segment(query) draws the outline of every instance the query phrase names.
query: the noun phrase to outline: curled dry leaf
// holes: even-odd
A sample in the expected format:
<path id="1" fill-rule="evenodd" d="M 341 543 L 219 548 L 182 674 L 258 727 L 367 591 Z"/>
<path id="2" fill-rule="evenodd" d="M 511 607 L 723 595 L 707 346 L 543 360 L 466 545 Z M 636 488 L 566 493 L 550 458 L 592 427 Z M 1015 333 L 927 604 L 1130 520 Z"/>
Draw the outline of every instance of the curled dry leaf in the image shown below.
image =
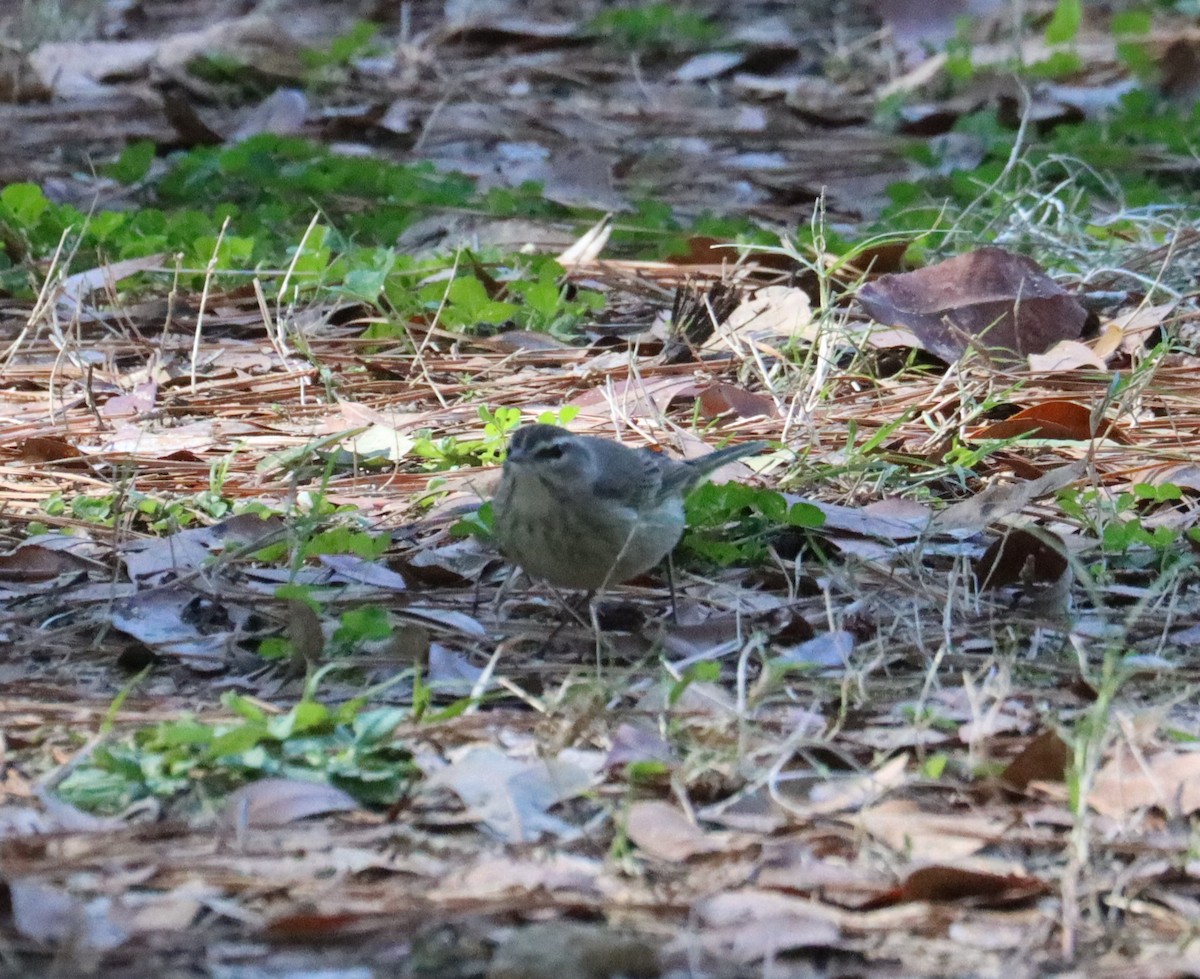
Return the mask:
<path id="1" fill-rule="evenodd" d="M 844 777 L 825 777 L 795 774 L 780 779 L 775 799 L 794 815 L 804 817 L 857 810 L 872 803 L 885 793 L 901 785 L 905 779 L 908 760 L 905 755 L 897 755 L 873 772 L 848 774 Z"/>
<path id="2" fill-rule="evenodd" d="M 1055 583 L 1069 571 L 1065 544 L 1056 534 L 1042 528 L 1011 528 L 991 543 L 985 552 L 974 564 L 973 571 L 981 589 L 1001 588 L 1016 584 L 1043 586 Z"/>
<path id="3" fill-rule="evenodd" d="M 326 784 L 286 778 L 266 778 L 241 787 L 228 797 L 223 808 L 223 820 L 229 827 L 246 826 L 252 828 L 284 825 L 304 818 L 334 812 L 358 810 L 358 804 L 347 792 Z"/>
<path id="4" fill-rule="evenodd" d="M 1173 819 L 1200 811 L 1200 752 L 1162 752 L 1149 757 L 1123 746 L 1096 774 L 1087 802 L 1099 813 L 1117 819 L 1125 818 L 1141 810 L 1157 807 Z"/>
<path id="5" fill-rule="evenodd" d="M 690 820 L 681 810 L 667 802 L 654 800 L 634 803 L 627 813 L 625 824 L 627 836 L 642 851 L 649 856 L 672 863 L 680 863 L 698 855 L 719 852 L 725 844 L 721 837 L 707 833 Z"/>
<path id="6" fill-rule="evenodd" d="M 91 294 L 96 291 L 107 287 L 111 289 L 118 281 L 143 271 L 160 267 L 165 258 L 165 253 L 157 253 L 151 255 L 114 262 L 74 274 L 65 279 L 59 288 L 58 301 L 61 306 L 69 310 L 79 310 Z"/>
<path id="7" fill-rule="evenodd" d="M 574 830 L 570 824 L 550 814 L 549 810 L 561 802 L 579 795 L 591 787 L 593 774 L 574 763 L 556 759 L 525 761 L 514 759 L 489 746 L 470 747 L 458 755 L 451 764 L 430 774 L 428 787 L 444 786 L 457 794 L 481 822 L 503 839 L 512 842 L 535 840 L 544 833 L 563 834 Z"/>
<path id="8" fill-rule="evenodd" d="M 697 398 L 701 416 L 708 420 L 726 417 L 746 418 L 757 417 L 776 417 L 778 412 L 774 401 L 765 395 L 749 391 L 737 385 L 718 381 L 700 392 Z"/>
<path id="9" fill-rule="evenodd" d="M 871 836 L 912 860 L 944 860 L 968 857 L 1000 841 L 1010 824 L 1008 819 L 952 812 L 925 812 L 914 800 L 894 799 L 866 808 L 859 814 L 857 821 Z"/>
<path id="10" fill-rule="evenodd" d="M 77 558 L 67 551 L 51 549 L 37 545 L 25 545 L 8 554 L 0 555 L 0 582 L 13 583 L 28 583 L 49 581 L 63 574 L 80 571 L 89 567 L 90 563 Z"/>
<path id="11" fill-rule="evenodd" d="M 306 666 L 311 667 L 319 663 L 326 642 L 319 617 L 310 605 L 297 599 L 287 601 L 286 614 L 286 633 L 291 647 L 292 667 L 302 674 Z"/>
<path id="12" fill-rule="evenodd" d="M 613 228 L 613 214 L 610 212 L 594 225 L 569 247 L 560 253 L 557 260 L 562 267 L 569 270 L 579 266 L 591 264 L 599 257 L 611 236 Z"/>
<path id="13" fill-rule="evenodd" d="M 713 954 L 730 957 L 742 963 L 768 958 L 772 959 L 789 950 L 837 945 L 841 937 L 837 914 L 816 901 L 757 888 L 743 888 L 717 894 L 699 903 L 695 910 L 704 925 L 702 942 Z"/>
<path id="14" fill-rule="evenodd" d="M 1036 878 L 1019 875 L 993 873 L 972 869 L 943 865 L 934 865 L 914 870 L 891 896 L 895 902 L 955 902 L 969 900 L 975 905 L 994 906 L 1016 903 L 1047 893 L 1047 884 Z"/>
<path id="15" fill-rule="evenodd" d="M 987 426 L 971 435 L 973 440 L 996 439 L 1009 439 L 1028 434 L 1036 438 L 1081 441 L 1089 441 L 1094 438 L 1106 438 L 1121 444 L 1131 444 L 1128 436 L 1114 423 L 1101 418 L 1095 418 L 1091 407 L 1065 400 L 1052 400 L 1024 409 L 1004 420 Z"/>
<path id="16" fill-rule="evenodd" d="M 1072 749 L 1052 730 L 1047 730 L 1030 742 L 1009 764 L 1000 776 L 1000 780 L 1005 786 L 1023 792 L 1031 782 L 1060 782 L 1065 779 L 1072 757 Z"/>
<path id="17" fill-rule="evenodd" d="M 675 752 L 671 745 L 650 725 L 637 725 L 629 723 L 623 723 L 617 727 L 611 738 L 610 750 L 604 760 L 604 769 L 610 770 L 641 762 L 656 762 L 666 765 L 674 765 L 678 760 Z"/>
<path id="18" fill-rule="evenodd" d="M 1061 340 L 1078 340 L 1087 318 L 1087 310 L 1055 282 L 1032 259 L 990 246 L 914 272 L 883 276 L 859 290 L 858 300 L 871 317 L 888 325 L 908 327 L 917 335 L 925 349 L 949 363 L 955 363 L 968 349 L 977 348 L 1001 363 L 1023 362 L 1027 355 L 1042 353 Z"/>
<path id="19" fill-rule="evenodd" d="M 1090 367 L 1102 371 L 1108 369 L 1098 350 L 1082 342 L 1074 340 L 1063 340 L 1053 346 L 1043 354 L 1029 354 L 1028 361 L 1030 370 L 1036 372 L 1051 373 L 1075 369 L 1081 367 Z"/>
<path id="20" fill-rule="evenodd" d="M 1031 501 L 1056 492 L 1081 477 L 1086 470 L 1087 460 L 1079 460 L 1068 465 L 1057 467 L 1038 479 L 1005 484 L 993 483 L 975 496 L 952 505 L 934 517 L 929 529 L 939 532 L 962 530 L 981 531 L 991 523 L 1021 510 Z"/>

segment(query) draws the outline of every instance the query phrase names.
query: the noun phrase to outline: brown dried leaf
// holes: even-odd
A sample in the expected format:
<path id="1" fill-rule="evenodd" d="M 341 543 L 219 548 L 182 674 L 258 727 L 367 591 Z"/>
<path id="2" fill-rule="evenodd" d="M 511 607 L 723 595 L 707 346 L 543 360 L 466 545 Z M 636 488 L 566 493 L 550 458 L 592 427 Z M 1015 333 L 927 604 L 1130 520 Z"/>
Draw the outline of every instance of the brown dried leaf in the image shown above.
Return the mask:
<path id="1" fill-rule="evenodd" d="M 89 566 L 86 562 L 81 561 L 66 551 L 54 550 L 37 545 L 25 545 L 8 554 L 0 555 L 0 581 L 14 583 L 47 581 L 66 573 L 76 572 Z"/>
<path id="2" fill-rule="evenodd" d="M 1087 318 L 1087 311 L 1029 258 L 990 246 L 914 272 L 883 276 L 859 290 L 858 301 L 874 319 L 886 324 L 909 327 L 920 339 L 925 349 L 952 364 L 969 349 L 980 348 L 999 362 L 1023 361 L 1029 353 L 1042 353 L 1061 340 L 1078 340 Z"/>
<path id="3" fill-rule="evenodd" d="M 284 778 L 265 778 L 244 786 L 229 795 L 223 808 L 223 821 L 230 827 L 246 826 L 251 828 L 280 826 L 313 816 L 336 812 L 354 811 L 359 808 L 358 804 L 347 792 L 327 784 Z"/>
<path id="4" fill-rule="evenodd" d="M 1001 588 L 1016 584 L 1045 586 L 1059 581 L 1069 570 L 1066 545 L 1058 536 L 1043 528 L 1008 528 L 1004 534 L 991 543 L 983 555 L 974 563 L 973 571 L 981 589 Z"/>
<path id="5" fill-rule="evenodd" d="M 286 612 L 286 631 L 291 650 L 293 668 L 303 674 L 304 668 L 318 663 L 324 650 L 325 639 L 320 620 L 315 611 L 305 602 L 295 599 L 287 601 Z"/>
<path id="6" fill-rule="evenodd" d="M 1073 756 L 1071 748 L 1052 730 L 1047 730 L 1030 742 L 1009 764 L 1000 776 L 1000 781 L 1014 790 L 1024 791 L 1031 782 L 1060 782 L 1064 780 Z"/>
<path id="7" fill-rule="evenodd" d="M 727 956 L 744 963 L 775 957 L 789 950 L 835 945 L 842 938 L 837 915 L 817 901 L 755 888 L 742 889 L 717 894 L 699 903 L 695 909 L 704 925 L 702 934 L 705 946 L 714 954 Z"/>
<path id="8" fill-rule="evenodd" d="M 1200 752 L 1163 752 L 1149 757 L 1122 746 L 1097 774 L 1087 801 L 1097 812 L 1115 818 L 1123 818 L 1148 808 L 1158 808 L 1173 819 L 1200 811 Z"/>
<path id="9" fill-rule="evenodd" d="M 484 746 L 471 748 L 459 754 L 452 764 L 432 772 L 427 783 L 429 787 L 445 786 L 455 792 L 480 820 L 503 839 L 512 842 L 535 840 L 544 833 L 561 834 L 572 830 L 571 825 L 550 814 L 549 809 L 561 802 L 581 794 L 591 786 L 593 775 L 575 763 L 554 759 L 524 761 L 511 758 L 493 747 Z"/>
<path id="10" fill-rule="evenodd" d="M 953 859 L 968 857 L 1000 840 L 1010 824 L 1009 820 L 954 812 L 925 812 L 914 800 L 886 800 L 863 810 L 856 821 L 872 836 L 913 860 Z"/>
<path id="11" fill-rule="evenodd" d="M 1047 885 L 1036 878 L 1024 876 L 992 873 L 944 865 L 934 865 L 919 869 L 910 874 L 895 893 L 896 901 L 947 902 L 969 900 L 975 905 L 994 906 L 1023 901 L 1049 892 Z"/>
<path id="12" fill-rule="evenodd" d="M 19 450 L 22 461 L 38 463 L 55 462 L 63 462 L 69 460 L 82 460 L 85 454 L 76 446 L 60 438 L 54 437 L 30 437 L 22 442 Z M 70 468 L 87 468 L 87 463 L 74 463 Z"/>
<path id="13" fill-rule="evenodd" d="M 1054 469 L 1037 479 L 1015 483 L 993 483 L 975 496 L 954 504 L 935 516 L 930 529 L 940 532 L 967 529 L 980 531 L 993 522 L 1020 511 L 1031 501 L 1059 490 L 1080 478 L 1087 469 L 1087 460 L 1079 460 L 1071 464 Z"/>
<path id="14" fill-rule="evenodd" d="M 758 417 L 778 417 L 778 411 L 774 401 L 766 395 L 749 391 L 737 385 L 724 382 L 717 382 L 703 389 L 697 397 L 701 416 L 709 420 L 725 417 L 747 418 Z"/>
<path id="15" fill-rule="evenodd" d="M 727 834 L 709 834 L 695 824 L 677 807 L 662 801 L 635 802 L 627 813 L 625 827 L 629 839 L 649 856 L 672 863 L 682 863 L 697 855 L 719 852 L 728 846 Z"/>
<path id="16" fill-rule="evenodd" d="M 1103 419 L 1096 419 L 1096 428 L 1093 432 L 1093 412 L 1090 407 L 1066 400 L 1051 400 L 1026 408 L 1004 420 L 987 426 L 969 436 L 974 440 L 994 439 L 1001 440 L 1027 435 L 1037 438 L 1088 441 L 1094 438 L 1107 438 L 1121 444 L 1130 444 L 1129 438 L 1116 424 Z"/>
<path id="17" fill-rule="evenodd" d="M 1074 340 L 1063 340 L 1053 346 L 1043 354 L 1029 354 L 1028 361 L 1030 370 L 1036 372 L 1051 373 L 1076 369 L 1082 367 L 1088 367 L 1103 371 L 1107 369 L 1105 362 L 1098 350 L 1082 342 Z"/>

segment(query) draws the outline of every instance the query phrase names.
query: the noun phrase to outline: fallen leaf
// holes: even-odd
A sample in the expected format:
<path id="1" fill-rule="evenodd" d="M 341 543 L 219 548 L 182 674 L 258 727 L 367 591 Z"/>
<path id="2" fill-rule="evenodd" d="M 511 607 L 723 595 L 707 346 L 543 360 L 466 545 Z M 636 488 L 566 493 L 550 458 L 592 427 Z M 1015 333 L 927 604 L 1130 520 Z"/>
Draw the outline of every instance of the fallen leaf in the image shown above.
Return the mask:
<path id="1" fill-rule="evenodd" d="M 968 350 L 979 346 L 998 362 L 1024 361 L 1028 354 L 1043 353 L 1060 340 L 1078 340 L 1087 318 L 1087 311 L 1032 260 L 995 247 L 988 247 L 909 273 L 886 275 L 863 286 L 857 296 L 862 307 L 875 319 L 885 324 L 904 326 L 915 332 L 925 349 L 949 363 L 955 363 Z"/>
<path id="2" fill-rule="evenodd" d="M 725 417 L 747 418 L 760 417 L 778 417 L 778 410 L 774 401 L 769 397 L 726 382 L 717 382 L 703 389 L 699 394 L 697 399 L 701 417 L 710 420 Z"/>
<path id="3" fill-rule="evenodd" d="M 1081 367 L 1091 367 L 1102 371 L 1107 370 L 1106 363 L 1099 351 L 1082 342 L 1074 340 L 1064 340 L 1055 344 L 1043 354 L 1028 354 L 1029 369 L 1034 372 L 1049 373 L 1072 370 Z"/>
<path id="4" fill-rule="evenodd" d="M 846 630 L 834 630 L 825 632 L 793 645 L 775 645 L 773 662 L 779 664 L 798 664 L 834 668 L 842 668 L 847 665 L 856 645 L 854 634 Z"/>
<path id="5" fill-rule="evenodd" d="M 90 294 L 101 289 L 111 289 L 118 281 L 140 272 L 160 267 L 165 257 L 164 252 L 151 255 L 114 262 L 71 275 L 63 281 L 58 290 L 58 302 L 68 310 L 79 310 Z"/>
<path id="6" fill-rule="evenodd" d="M 1052 730 L 1047 730 L 1033 740 L 1012 760 L 999 777 L 1003 784 L 1017 791 L 1025 791 L 1031 782 L 1064 782 L 1073 754 L 1072 749 Z"/>
<path id="7" fill-rule="evenodd" d="M 78 447 L 58 437 L 30 437 L 21 443 L 19 454 L 22 461 L 39 463 L 52 462 L 65 462 L 71 460 L 84 460 L 84 454 Z M 88 464 L 81 461 L 71 466 L 71 468 L 87 468 Z"/>
<path id="8" fill-rule="evenodd" d="M 1124 818 L 1145 809 L 1158 808 L 1171 818 L 1187 816 L 1200 810 L 1200 752 L 1162 752 L 1148 757 L 1122 745 L 1115 754 L 1096 774 L 1088 802 L 1096 812 L 1115 818 Z"/>
<path id="9" fill-rule="evenodd" d="M 806 336 L 805 330 L 813 322 L 811 302 L 807 293 L 801 288 L 789 286 L 768 286 L 760 289 L 734 309 L 723 324 L 724 329 L 741 332 L 747 332 L 756 337 L 781 336 L 789 338 Z"/>
<path id="10" fill-rule="evenodd" d="M 1045 883 L 1034 877 L 993 873 L 938 864 L 918 869 L 910 874 L 893 895 L 895 901 L 954 902 L 970 900 L 973 905 L 992 906 L 1011 904 L 1048 893 L 1049 889 Z M 881 905 L 872 902 L 872 907 Z"/>
<path id="11" fill-rule="evenodd" d="M 1004 420 L 987 426 L 969 436 L 974 442 L 987 439 L 1006 440 L 1029 434 L 1036 438 L 1087 441 L 1097 438 L 1107 438 L 1121 444 L 1129 444 L 1129 439 L 1117 425 L 1102 418 L 1094 418 L 1093 410 L 1087 406 L 1066 400 L 1051 400 L 1024 409 Z"/>
<path id="12" fill-rule="evenodd" d="M 1017 584 L 1032 586 L 1047 586 L 1059 581 L 1069 570 L 1065 544 L 1058 536 L 1043 528 L 1007 528 L 1004 533 L 991 543 L 986 551 L 974 564 L 972 569 L 981 589 L 995 589 Z"/>
<path id="13" fill-rule="evenodd" d="M 876 839 L 913 861 L 954 859 L 968 857 L 1000 841 L 1011 822 L 1007 819 L 957 812 L 930 812 L 922 810 L 912 799 L 888 800 L 861 810 L 855 822 Z"/>
<path id="14" fill-rule="evenodd" d="M 89 567 L 88 563 L 76 558 L 68 552 L 61 550 L 53 550 L 37 545 L 25 545 L 8 554 L 0 555 L 0 581 L 17 583 L 47 581 L 71 572 L 78 572 Z"/>
<path id="15" fill-rule="evenodd" d="M 229 651 L 253 613 L 249 606 L 226 604 L 180 587 L 161 587 L 146 590 L 113 604 L 110 615 L 113 627 L 137 639 L 156 653 L 181 660 L 192 669 L 210 671 L 222 668 Z"/>
<path id="16" fill-rule="evenodd" d="M 261 133 L 270 133 L 278 135 L 290 135 L 302 131 L 308 111 L 308 99 L 303 91 L 297 88 L 284 87 L 277 89 L 245 115 L 229 137 L 231 142 L 241 141 Z"/>
<path id="17" fill-rule="evenodd" d="M 744 888 L 719 894 L 698 902 L 694 910 L 704 925 L 701 933 L 704 944 L 712 954 L 725 956 L 744 963 L 774 958 L 790 950 L 827 947 L 836 944 L 842 936 L 836 914 L 817 901 L 756 888 Z"/>
<path id="18" fill-rule="evenodd" d="M 1013 483 L 993 483 L 975 496 L 952 505 L 936 515 L 930 525 L 930 529 L 940 533 L 961 530 L 981 531 L 993 522 L 1020 511 L 1031 501 L 1056 492 L 1083 476 L 1088 464 L 1086 460 L 1080 460 L 1054 469 L 1038 479 Z"/>
<path id="19" fill-rule="evenodd" d="M 345 791 L 324 783 L 284 778 L 264 778 L 241 787 L 228 796 L 223 807 L 223 820 L 229 827 L 244 826 L 252 828 L 280 826 L 313 816 L 334 812 L 354 811 L 359 808 L 358 803 Z"/>
<path id="20" fill-rule="evenodd" d="M 678 760 L 674 749 L 656 730 L 639 724 L 621 723 L 611 736 L 609 750 L 603 765 L 606 770 L 619 769 L 631 764 L 646 762 L 657 762 L 667 765 L 674 765 Z"/>
<path id="21" fill-rule="evenodd" d="M 672 863 L 682 863 L 695 856 L 723 851 L 728 845 L 727 834 L 709 834 L 696 825 L 677 807 L 663 801 L 642 801 L 631 805 L 625 818 L 625 831 L 630 840 L 646 855 Z"/>
<path id="22" fill-rule="evenodd" d="M 596 262 L 611 236 L 614 226 L 612 213 L 608 213 L 569 247 L 560 253 L 557 258 L 558 263 L 565 269 L 569 270 Z"/>
<path id="23" fill-rule="evenodd" d="M 795 816 L 806 817 L 858 810 L 872 803 L 885 793 L 903 784 L 908 764 L 908 757 L 898 754 L 875 771 L 842 775 L 815 776 L 805 773 L 790 773 L 779 778 L 775 797 Z"/>
<path id="24" fill-rule="evenodd" d="M 57 886 L 32 878 L 16 878 L 7 880 L 8 901 L 10 905 L 12 922 L 18 934 L 41 943 L 70 943 L 77 948 L 104 951 L 119 947 L 129 938 L 128 931 L 115 920 L 112 898 L 98 897 L 87 901 Z"/>
<path id="25" fill-rule="evenodd" d="M 473 747 L 462 753 L 449 765 L 430 774 L 427 783 L 430 787 L 444 786 L 455 792 L 480 820 L 503 839 L 511 842 L 532 841 L 547 833 L 559 835 L 572 832 L 574 827 L 549 813 L 551 808 L 588 790 L 593 782 L 593 774 L 573 763 L 553 759 L 523 761 L 511 758 L 493 747 Z"/>
<path id="26" fill-rule="evenodd" d="M 277 534 L 285 525 L 276 517 L 263 518 L 246 512 L 210 526 L 186 530 L 164 538 L 154 538 L 130 541 L 121 550 L 121 557 L 130 578 L 141 582 L 166 573 L 182 574 L 208 564 L 215 555 L 240 546 L 249 548 Z"/>

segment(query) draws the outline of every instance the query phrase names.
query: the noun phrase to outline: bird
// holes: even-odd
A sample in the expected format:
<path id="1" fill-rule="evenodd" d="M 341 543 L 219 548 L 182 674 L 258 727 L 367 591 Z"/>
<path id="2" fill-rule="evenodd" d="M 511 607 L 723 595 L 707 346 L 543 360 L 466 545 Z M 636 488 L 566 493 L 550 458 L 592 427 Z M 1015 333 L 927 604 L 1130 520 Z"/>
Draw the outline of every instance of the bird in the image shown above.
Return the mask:
<path id="1" fill-rule="evenodd" d="M 511 437 L 499 485 L 492 502 L 494 532 L 502 554 L 532 577 L 555 587 L 593 592 L 627 581 L 653 568 L 676 547 L 685 529 L 684 497 L 715 470 L 738 459 L 770 451 L 769 443 L 758 441 L 722 448 L 694 460 L 678 461 L 646 448 L 636 449 L 602 437 L 576 435 L 556 425 L 538 423 L 519 427 Z"/>

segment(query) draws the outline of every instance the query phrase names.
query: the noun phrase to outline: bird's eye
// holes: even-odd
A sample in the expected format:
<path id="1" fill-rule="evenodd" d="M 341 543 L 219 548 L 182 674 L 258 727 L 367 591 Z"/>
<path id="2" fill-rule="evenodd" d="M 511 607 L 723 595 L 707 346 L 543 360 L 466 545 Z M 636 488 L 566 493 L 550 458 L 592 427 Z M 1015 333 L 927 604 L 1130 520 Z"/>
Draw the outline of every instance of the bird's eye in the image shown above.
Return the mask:
<path id="1" fill-rule="evenodd" d="M 563 454 L 563 448 L 561 444 L 557 443 L 553 443 L 540 448 L 536 451 L 535 455 L 538 459 L 549 461 L 561 458 Z"/>

